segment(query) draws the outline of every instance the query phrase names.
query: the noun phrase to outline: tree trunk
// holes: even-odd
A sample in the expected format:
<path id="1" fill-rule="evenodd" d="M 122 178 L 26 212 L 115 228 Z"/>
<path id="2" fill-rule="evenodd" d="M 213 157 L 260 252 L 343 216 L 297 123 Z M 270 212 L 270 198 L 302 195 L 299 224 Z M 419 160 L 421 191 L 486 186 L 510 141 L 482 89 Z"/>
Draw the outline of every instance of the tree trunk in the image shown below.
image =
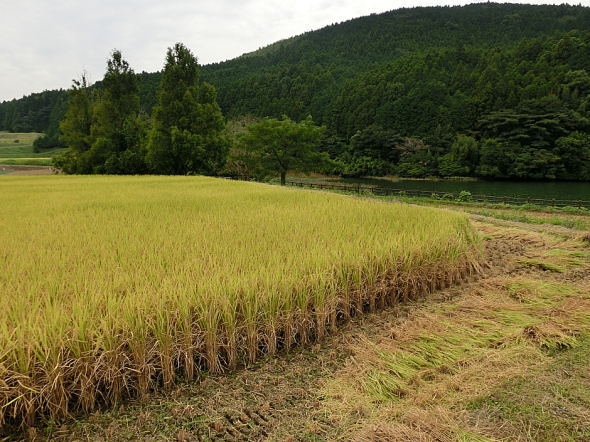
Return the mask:
<path id="1" fill-rule="evenodd" d="M 286 184 L 286 171 L 282 169 L 280 173 L 281 185 L 285 186 Z"/>

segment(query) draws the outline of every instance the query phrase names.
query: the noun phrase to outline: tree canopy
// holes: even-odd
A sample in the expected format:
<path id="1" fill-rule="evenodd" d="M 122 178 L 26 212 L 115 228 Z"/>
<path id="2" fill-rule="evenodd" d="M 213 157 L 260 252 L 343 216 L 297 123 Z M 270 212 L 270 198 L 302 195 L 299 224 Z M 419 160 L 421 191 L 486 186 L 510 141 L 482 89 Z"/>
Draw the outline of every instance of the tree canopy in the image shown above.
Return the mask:
<path id="1" fill-rule="evenodd" d="M 583 163 L 586 154 L 579 139 L 590 132 L 590 8 L 566 5 L 527 5 L 483 3 L 459 7 L 408 8 L 351 20 L 279 42 L 233 60 L 200 68 L 189 56 L 177 59 L 161 73 L 136 74 L 140 116 L 153 114 L 148 140 L 150 168 L 159 163 L 159 173 L 213 173 L 221 167 L 224 145 L 217 103 L 229 121 L 243 117 L 280 119 L 284 115 L 297 122 L 309 115 L 326 128 L 319 148 L 333 159 L 329 166 L 322 165 L 320 171 L 350 176 L 394 174 L 417 177 L 431 175 L 452 176 L 457 174 L 493 178 L 524 179 L 587 179 L 571 159 L 577 154 Z M 48 91 L 0 104 L 0 129 L 47 130 L 47 136 L 38 141 L 38 149 L 54 146 L 59 134 L 58 124 L 66 110 L 64 92 Z M 97 101 L 107 87 L 104 80 L 89 88 Z M 140 118 L 138 128 L 147 129 L 151 122 Z M 195 135 L 210 130 L 208 140 Z M 215 92 L 200 77 L 215 86 Z"/>
<path id="2" fill-rule="evenodd" d="M 196 57 L 183 45 L 179 43 L 168 49 L 165 66 L 162 75 L 160 88 L 158 93 L 159 101 L 153 112 L 152 127 L 149 136 L 147 159 L 154 172 L 165 174 L 185 174 L 189 173 L 212 174 L 219 170 L 224 165 L 229 149 L 229 145 L 224 133 L 225 121 L 216 100 L 216 92 L 212 85 L 205 83 L 199 84 L 199 68 Z"/>
<path id="3" fill-rule="evenodd" d="M 247 126 L 247 131 L 241 138 L 241 145 L 246 158 L 250 161 L 264 173 L 273 171 L 279 174 L 282 186 L 286 183 L 286 172 L 291 171 L 300 171 L 305 172 L 313 170 L 328 160 L 328 155 L 318 151 L 319 144 L 324 128 L 315 125 L 311 117 L 306 118 L 300 122 L 295 122 L 285 116 L 281 119 L 265 118 L 258 122 Z"/>
<path id="4" fill-rule="evenodd" d="M 69 173 L 86 173 L 133 174 L 152 173 L 165 174 L 214 173 L 222 167 L 227 156 L 228 144 L 224 135 L 224 119 L 216 102 L 216 91 L 211 85 L 198 83 L 199 68 L 196 57 L 181 43 L 169 49 L 159 91 L 159 103 L 154 109 L 150 120 L 141 108 L 136 75 L 119 51 L 114 51 L 107 63 L 107 70 L 99 88 L 91 88 L 84 77 L 79 81 L 75 81 L 69 94 L 68 107 L 61 125 L 61 140 L 68 148 L 67 152 L 55 160 L 56 166 Z"/>
<path id="5" fill-rule="evenodd" d="M 106 73 L 99 89 L 90 88 L 84 75 L 80 81 L 74 81 L 65 118 L 61 124 L 61 141 L 69 148 L 67 152 L 56 160 L 56 165 L 68 173 L 121 173 L 126 174 L 143 173 L 147 171 L 142 151 L 143 127 L 139 113 L 139 103 L 137 82 L 135 74 L 120 52 L 115 50 L 108 61 Z"/>

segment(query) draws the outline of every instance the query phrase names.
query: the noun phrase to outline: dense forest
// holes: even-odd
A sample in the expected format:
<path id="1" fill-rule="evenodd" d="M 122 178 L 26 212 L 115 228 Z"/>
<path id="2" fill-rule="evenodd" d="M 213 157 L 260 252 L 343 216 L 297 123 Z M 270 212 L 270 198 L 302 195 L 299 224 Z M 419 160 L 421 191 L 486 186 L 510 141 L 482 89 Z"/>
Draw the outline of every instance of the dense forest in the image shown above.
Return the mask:
<path id="1" fill-rule="evenodd" d="M 350 147 L 343 143 L 330 153 L 342 158 L 351 175 L 394 173 L 415 177 L 428 175 L 459 176 L 472 175 L 501 178 L 564 179 L 590 179 L 590 112 L 590 33 L 572 32 L 560 39 L 536 39 L 523 41 L 515 49 L 444 49 L 403 57 L 390 64 L 377 67 L 347 82 L 333 104 L 329 125 L 340 140 L 350 140 Z"/>
<path id="2" fill-rule="evenodd" d="M 353 176 L 395 174 L 403 176 L 477 176 L 493 178 L 590 180 L 590 8 L 575 6 L 541 6 L 487 3 L 467 6 L 402 9 L 336 24 L 289 39 L 227 62 L 203 66 L 201 77 L 217 89 L 217 100 L 227 120 L 286 116 L 298 121 L 312 115 L 315 122 L 327 127 L 320 147 L 333 161 L 322 164 L 322 172 Z M 48 136 L 40 139 L 39 148 L 60 144 L 58 125 L 68 108 L 66 91 L 48 91 L 0 104 L 0 130 L 21 131 L 45 131 Z M 140 110 L 148 116 L 156 103 L 161 73 L 138 73 L 137 78 Z"/>

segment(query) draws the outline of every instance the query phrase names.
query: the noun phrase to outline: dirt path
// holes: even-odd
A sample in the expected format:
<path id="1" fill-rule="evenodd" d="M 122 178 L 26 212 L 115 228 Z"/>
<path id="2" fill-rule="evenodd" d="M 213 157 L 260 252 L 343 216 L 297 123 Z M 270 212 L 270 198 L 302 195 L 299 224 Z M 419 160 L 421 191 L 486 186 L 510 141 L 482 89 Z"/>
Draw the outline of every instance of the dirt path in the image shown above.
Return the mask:
<path id="1" fill-rule="evenodd" d="M 60 440 L 281 440 L 285 441 L 306 440 L 558 440 L 588 440 L 590 436 L 590 370 L 587 365 L 590 331 L 590 249 L 574 234 L 517 224 L 501 225 L 480 221 L 473 221 L 484 237 L 489 268 L 482 278 L 437 293 L 422 300 L 354 320 L 317 346 L 266 359 L 234 374 L 207 377 L 199 383 L 179 384 L 175 390 L 97 414 L 71 425 L 29 431 L 30 438 Z"/>
<path id="2" fill-rule="evenodd" d="M 37 166 L 15 165 L 4 165 L 0 164 L 0 175 L 46 175 L 54 173 L 54 168 L 50 166 Z"/>

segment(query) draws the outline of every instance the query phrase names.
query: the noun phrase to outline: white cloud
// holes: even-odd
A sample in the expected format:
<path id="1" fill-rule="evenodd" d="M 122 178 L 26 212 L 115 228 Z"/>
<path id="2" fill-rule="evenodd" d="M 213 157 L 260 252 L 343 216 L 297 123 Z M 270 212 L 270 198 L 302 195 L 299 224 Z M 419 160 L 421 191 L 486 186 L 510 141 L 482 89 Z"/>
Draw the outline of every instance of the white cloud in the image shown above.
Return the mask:
<path id="1" fill-rule="evenodd" d="M 0 100 L 7 99 L 46 89 L 65 88 L 84 70 L 88 71 L 92 80 L 102 78 L 106 61 L 112 48 L 120 49 L 136 71 L 155 71 L 161 68 L 167 47 L 178 41 L 183 42 L 195 52 L 203 64 L 226 60 L 282 39 L 338 22 L 375 12 L 381 12 L 402 7 L 435 5 L 439 4 L 450 5 L 470 3 L 458 0 L 426 0 L 422 1 L 386 0 L 220 0 L 211 1 L 178 0 L 0 0 Z M 562 1 L 529 1 L 519 3 L 561 3 Z"/>

